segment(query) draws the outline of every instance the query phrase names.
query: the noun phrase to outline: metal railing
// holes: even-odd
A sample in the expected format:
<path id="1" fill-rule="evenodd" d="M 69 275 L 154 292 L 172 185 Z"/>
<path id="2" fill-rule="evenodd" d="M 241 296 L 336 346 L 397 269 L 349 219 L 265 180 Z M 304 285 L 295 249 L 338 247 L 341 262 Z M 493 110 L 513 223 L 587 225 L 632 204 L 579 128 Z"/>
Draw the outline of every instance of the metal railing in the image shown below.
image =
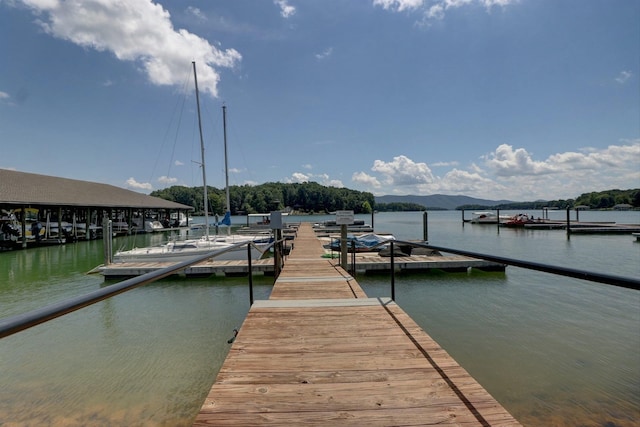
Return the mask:
<path id="1" fill-rule="evenodd" d="M 253 288 L 251 254 L 251 247 L 256 245 L 252 242 L 242 242 L 223 249 L 213 251 L 200 255 L 165 268 L 134 277 L 87 294 L 56 303 L 18 315 L 12 316 L 0 321 L 0 339 L 78 310 L 117 295 L 172 275 L 193 265 L 218 256 L 246 245 L 247 249 L 250 292 L 250 301 L 253 305 Z M 282 250 L 283 239 L 270 243 L 265 250 L 273 246 L 275 255 Z M 282 256 L 274 256 L 274 263 L 282 263 Z"/>
<path id="2" fill-rule="evenodd" d="M 395 301 L 395 254 L 394 245 L 400 244 L 455 254 L 502 264 L 569 277 L 635 290 L 640 290 L 640 280 L 621 276 L 605 274 L 594 272 L 563 267 L 540 263 L 520 260 L 506 257 L 496 256 L 432 245 L 425 243 L 397 240 L 391 240 L 378 244 L 374 248 L 388 245 L 390 250 L 391 294 L 391 299 Z M 356 268 L 355 246 L 352 241 L 351 250 L 351 274 L 355 276 Z"/>

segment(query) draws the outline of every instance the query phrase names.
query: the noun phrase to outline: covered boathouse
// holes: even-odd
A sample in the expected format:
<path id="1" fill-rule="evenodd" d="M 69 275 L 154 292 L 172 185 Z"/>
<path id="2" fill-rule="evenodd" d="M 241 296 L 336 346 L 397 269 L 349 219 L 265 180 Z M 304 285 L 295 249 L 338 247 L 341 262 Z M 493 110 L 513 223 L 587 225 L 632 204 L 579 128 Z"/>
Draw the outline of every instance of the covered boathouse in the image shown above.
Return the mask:
<path id="1" fill-rule="evenodd" d="M 132 191 L 106 184 L 0 169 L 0 247 L 11 247 L 24 248 L 32 244 L 79 239 L 88 239 L 100 237 L 103 220 L 108 219 L 113 222 L 114 232 L 131 233 L 134 229 L 134 224 L 144 224 L 144 218 L 166 219 L 184 217 L 193 207 Z"/>

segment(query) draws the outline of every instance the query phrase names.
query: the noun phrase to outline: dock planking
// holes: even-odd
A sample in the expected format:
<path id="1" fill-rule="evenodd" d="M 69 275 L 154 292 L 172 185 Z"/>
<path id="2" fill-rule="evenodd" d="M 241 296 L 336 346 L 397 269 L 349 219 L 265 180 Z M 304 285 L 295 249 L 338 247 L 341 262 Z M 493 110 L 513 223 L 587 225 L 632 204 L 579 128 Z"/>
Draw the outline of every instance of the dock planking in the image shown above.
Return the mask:
<path id="1" fill-rule="evenodd" d="M 521 425 L 398 306 L 387 298 L 367 298 L 355 279 L 330 260 L 321 258 L 323 251 L 310 226 L 299 229 L 295 247 L 275 285 L 269 300 L 257 301 L 253 304 L 193 425 L 411 425 L 516 426 Z"/>

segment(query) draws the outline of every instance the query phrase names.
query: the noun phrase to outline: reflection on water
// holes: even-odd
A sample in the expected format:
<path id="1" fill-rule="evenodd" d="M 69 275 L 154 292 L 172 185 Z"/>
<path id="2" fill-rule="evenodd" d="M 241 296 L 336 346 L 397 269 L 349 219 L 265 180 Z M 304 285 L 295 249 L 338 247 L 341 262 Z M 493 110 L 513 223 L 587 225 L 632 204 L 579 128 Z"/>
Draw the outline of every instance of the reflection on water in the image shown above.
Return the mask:
<path id="1" fill-rule="evenodd" d="M 505 273 L 470 272 L 399 275 L 396 279 L 396 301 L 517 418 L 526 426 L 633 426 L 640 420 L 640 293 L 509 267 Z M 134 290 L 0 341 L 0 425 L 128 425 L 190 426 L 227 353 L 232 330 L 240 326 L 249 308 L 247 278 L 217 279 L 172 278 Z M 496 227 L 461 225 L 459 212 L 429 213 L 429 239 L 433 244 L 609 273 L 640 277 L 640 246 L 628 236 L 567 236 L 557 231 L 500 230 Z M 103 261 L 100 241 L 0 254 L 0 319 L 109 285 L 101 277 L 84 273 Z M 416 213 L 377 215 L 376 229 L 394 232 L 399 238 L 410 239 L 422 236 L 422 215 Z M 357 277 L 369 296 L 390 296 L 389 278 L 383 275 Z M 255 277 L 256 299 L 268 298 L 272 279 Z M 145 244 L 138 235 L 135 245 Z M 120 239 L 120 245 L 133 243 Z"/>

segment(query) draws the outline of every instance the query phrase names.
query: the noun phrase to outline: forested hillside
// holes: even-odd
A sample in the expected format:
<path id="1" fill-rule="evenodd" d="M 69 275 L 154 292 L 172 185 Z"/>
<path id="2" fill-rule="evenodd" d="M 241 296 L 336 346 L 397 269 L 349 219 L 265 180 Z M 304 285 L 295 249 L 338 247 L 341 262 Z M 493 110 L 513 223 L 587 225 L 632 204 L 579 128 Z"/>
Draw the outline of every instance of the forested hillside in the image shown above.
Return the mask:
<path id="1" fill-rule="evenodd" d="M 299 213 L 325 213 L 340 210 L 352 210 L 356 213 L 369 213 L 374 209 L 381 211 L 460 209 L 470 210 L 491 209 L 541 209 L 546 206 L 561 209 L 572 208 L 576 206 L 587 206 L 592 209 L 611 209 L 615 206 L 628 205 L 634 208 L 640 208 L 640 189 L 622 190 L 617 189 L 599 192 L 584 193 L 576 199 L 522 202 L 489 201 L 463 196 L 436 195 L 432 196 L 390 196 L 374 197 L 371 193 L 341 188 L 323 186 L 314 182 L 306 183 L 270 183 L 254 186 L 247 185 L 230 187 L 231 214 L 262 213 L 289 208 Z M 168 188 L 152 192 L 150 195 L 194 207 L 197 214 L 203 212 L 203 193 L 201 187 L 172 186 Z M 226 211 L 225 190 L 209 187 L 208 195 L 210 213 L 221 214 Z"/>
<path id="2" fill-rule="evenodd" d="M 324 213 L 339 210 L 352 210 L 356 213 L 370 213 L 375 202 L 373 194 L 344 188 L 326 187 L 314 182 L 306 183 L 269 183 L 253 186 L 246 185 L 240 186 L 230 186 L 231 214 L 262 213 L 289 208 L 301 213 Z M 165 189 L 154 191 L 150 195 L 194 207 L 197 214 L 203 212 L 203 192 L 201 187 L 173 186 Z M 222 214 L 226 211 L 226 196 L 224 190 L 213 187 L 208 187 L 209 210 L 211 213 Z"/>
<path id="3" fill-rule="evenodd" d="M 565 199 L 547 201 L 515 202 L 491 205 L 473 204 L 469 204 L 460 206 L 456 209 L 474 210 L 487 209 L 503 209 L 507 210 L 520 209 L 540 209 L 547 207 L 562 209 L 571 208 L 578 206 L 586 206 L 591 209 L 611 209 L 615 208 L 622 209 L 627 205 L 633 208 L 640 208 L 640 189 L 620 190 L 614 189 L 605 191 L 585 193 L 574 199 Z"/>

